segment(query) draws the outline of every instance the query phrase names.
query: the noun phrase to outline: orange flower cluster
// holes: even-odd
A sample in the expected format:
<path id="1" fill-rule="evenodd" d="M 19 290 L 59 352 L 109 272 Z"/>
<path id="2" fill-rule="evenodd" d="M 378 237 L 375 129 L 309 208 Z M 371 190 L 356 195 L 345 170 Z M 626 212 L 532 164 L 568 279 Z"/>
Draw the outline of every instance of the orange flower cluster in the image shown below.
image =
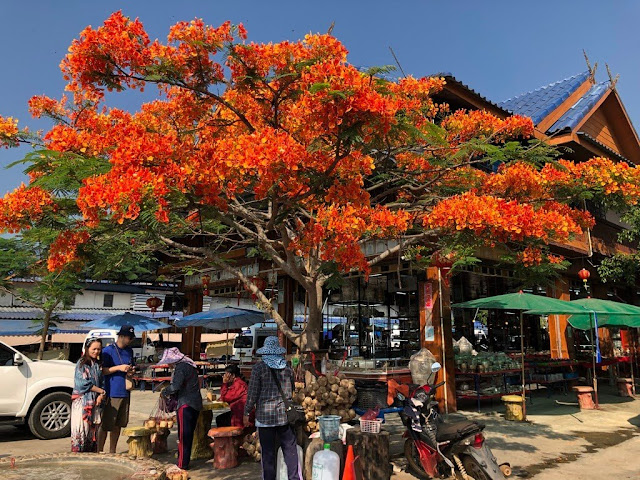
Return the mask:
<path id="1" fill-rule="evenodd" d="M 90 238 L 90 234 L 85 230 L 78 231 L 65 231 L 59 234 L 51 245 L 47 262 L 48 271 L 58 271 L 62 269 L 66 266 L 80 260 L 78 253 L 78 247 L 83 244 L 87 243 Z"/>
<path id="2" fill-rule="evenodd" d="M 528 246 L 522 251 L 517 254 L 517 260 L 525 266 L 527 267 L 535 265 L 540 265 L 543 261 L 543 254 L 541 249 L 537 247 Z"/>
<path id="3" fill-rule="evenodd" d="M 632 167 L 625 162 L 614 162 L 605 158 L 597 157 L 584 162 L 578 163 L 562 160 L 558 162 L 559 166 L 548 164 L 542 169 L 541 174 L 545 181 L 557 189 L 564 189 L 572 191 L 583 189 L 585 185 L 590 189 L 605 196 L 618 196 L 627 204 L 636 205 L 640 200 L 640 169 Z"/>
<path id="4" fill-rule="evenodd" d="M 516 255 L 517 261 L 526 267 L 536 266 L 547 262 L 552 265 L 559 265 L 564 261 L 564 257 L 544 253 L 541 248 L 534 246 L 528 246 Z"/>
<path id="5" fill-rule="evenodd" d="M 16 136 L 18 135 L 19 131 L 17 126 L 18 122 L 17 120 L 11 117 L 7 117 L 7 118 L 0 116 L 0 147 L 8 148 L 16 145 Z"/>
<path id="6" fill-rule="evenodd" d="M 488 243 L 518 241 L 529 239 L 537 239 L 547 243 L 551 241 L 568 241 L 572 235 L 581 234 L 586 219 L 581 212 L 573 212 L 568 206 L 550 202 L 538 208 L 530 204 L 517 202 L 486 195 L 479 195 L 473 191 L 442 200 L 424 219 L 425 226 L 450 233 L 469 232 Z"/>
<path id="7" fill-rule="evenodd" d="M 39 95 L 31 98 L 28 103 L 30 112 L 34 118 L 39 118 L 43 116 L 47 116 L 57 118 L 62 118 L 66 116 L 68 112 L 65 108 L 67 97 L 63 96 L 61 100 L 52 99 L 44 95 Z"/>
<path id="8" fill-rule="evenodd" d="M 457 144 L 465 142 L 473 138 L 488 138 L 495 142 L 502 142 L 509 138 L 521 137 L 526 139 L 531 137 L 534 132 L 534 125 L 530 118 L 517 115 L 501 119 L 483 110 L 469 111 L 459 110 L 449 116 L 443 121 L 442 126 L 448 131 L 449 141 L 453 144 Z"/>
<path id="9" fill-rule="evenodd" d="M 519 199 L 526 201 L 535 201 L 550 196 L 549 182 L 544 177 L 534 166 L 520 162 L 508 165 L 502 165 L 497 173 L 492 175 L 487 176 L 483 186 L 483 192 L 504 198 Z"/>
<path id="10" fill-rule="evenodd" d="M 16 233 L 23 229 L 28 229 L 32 222 L 39 220 L 46 211 L 56 208 L 50 192 L 37 187 L 28 187 L 23 184 L 13 191 L 5 195 L 0 201 L 0 231 L 11 233 Z"/>
<path id="11" fill-rule="evenodd" d="M 320 249 L 320 258 L 325 261 L 335 261 L 341 271 L 348 271 L 352 269 L 358 269 L 367 273 L 369 268 L 360 243 L 362 238 L 391 238 L 402 234 L 408 228 L 411 217 L 407 212 L 402 211 L 392 212 L 384 207 L 374 208 L 365 208 L 350 206 L 339 207 L 332 205 L 318 211 L 315 220 L 306 224 L 300 224 L 297 238 L 290 244 L 289 248 L 301 256 L 309 255 L 313 251 Z"/>
<path id="12" fill-rule="evenodd" d="M 89 26 L 80 33 L 79 39 L 74 40 L 69 48 L 69 52 L 60 64 L 65 80 L 69 81 L 66 89 L 73 93 L 77 102 L 88 100 L 93 101 L 100 100 L 104 94 L 103 80 L 108 74 L 111 81 L 107 89 L 134 88 L 143 88 L 145 82 L 134 78 L 128 73 L 140 73 L 153 62 L 149 48 L 150 40 L 141 22 L 137 20 L 132 21 L 119 11 L 114 13 L 97 30 Z"/>

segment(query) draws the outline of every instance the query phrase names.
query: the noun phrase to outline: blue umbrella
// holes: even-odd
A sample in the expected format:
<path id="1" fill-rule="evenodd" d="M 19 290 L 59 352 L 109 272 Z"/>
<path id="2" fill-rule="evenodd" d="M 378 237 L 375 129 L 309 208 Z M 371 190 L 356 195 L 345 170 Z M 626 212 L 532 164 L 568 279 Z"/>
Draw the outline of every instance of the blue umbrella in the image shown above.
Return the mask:
<path id="1" fill-rule="evenodd" d="M 236 330 L 248 327 L 257 323 L 263 322 L 265 318 L 263 311 L 230 306 L 215 308 L 205 312 L 200 312 L 183 317 L 175 322 L 176 327 L 204 327 L 213 330 L 222 331 L 226 330 L 227 336 L 227 348 L 226 361 L 229 357 L 228 345 L 229 337 L 229 330 Z"/>
<path id="2" fill-rule="evenodd" d="M 247 327 L 264 321 L 265 316 L 263 311 L 230 306 L 215 308 L 205 312 L 200 312 L 183 317 L 175 322 L 175 326 L 183 328 L 186 327 L 204 327 L 213 330 L 223 331 L 228 330 L 235 330 Z"/>
<path id="3" fill-rule="evenodd" d="M 113 329 L 118 330 L 124 325 L 131 325 L 137 333 L 152 330 L 165 329 L 170 327 L 170 325 L 144 316 L 127 312 L 123 314 L 109 316 L 104 318 L 86 323 L 84 326 L 91 329 Z"/>

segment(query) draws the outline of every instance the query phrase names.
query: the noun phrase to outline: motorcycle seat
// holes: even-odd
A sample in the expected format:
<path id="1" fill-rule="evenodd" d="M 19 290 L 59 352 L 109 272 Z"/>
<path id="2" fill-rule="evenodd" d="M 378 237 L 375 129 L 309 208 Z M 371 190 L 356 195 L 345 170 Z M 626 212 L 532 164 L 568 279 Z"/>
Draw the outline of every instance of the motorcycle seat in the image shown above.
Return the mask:
<path id="1" fill-rule="evenodd" d="M 436 437 L 439 442 L 453 441 L 482 431 L 485 426 L 474 421 L 460 421 L 462 422 L 444 423 L 439 424 Z"/>

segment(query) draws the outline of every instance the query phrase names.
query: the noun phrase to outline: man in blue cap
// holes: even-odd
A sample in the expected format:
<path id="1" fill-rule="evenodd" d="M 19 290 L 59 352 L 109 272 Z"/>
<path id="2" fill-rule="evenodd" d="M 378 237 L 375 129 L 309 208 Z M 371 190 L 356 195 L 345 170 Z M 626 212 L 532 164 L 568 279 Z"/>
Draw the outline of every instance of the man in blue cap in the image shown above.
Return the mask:
<path id="1" fill-rule="evenodd" d="M 127 387 L 127 376 L 133 372 L 133 351 L 130 346 L 135 336 L 134 328 L 130 325 L 123 325 L 118 333 L 118 340 L 102 350 L 102 365 L 105 378 L 105 388 L 107 397 L 102 416 L 102 421 L 98 439 L 98 451 L 102 452 L 106 441 L 107 433 L 110 432 L 110 453 L 116 453 L 116 449 L 121 430 L 129 424 L 130 393 Z"/>

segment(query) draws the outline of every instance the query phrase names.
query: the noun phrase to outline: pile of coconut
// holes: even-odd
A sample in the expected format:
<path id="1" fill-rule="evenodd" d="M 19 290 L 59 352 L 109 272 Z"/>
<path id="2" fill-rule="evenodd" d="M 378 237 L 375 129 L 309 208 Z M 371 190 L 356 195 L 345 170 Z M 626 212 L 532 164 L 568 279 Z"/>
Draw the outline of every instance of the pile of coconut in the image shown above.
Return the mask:
<path id="1" fill-rule="evenodd" d="M 297 388 L 293 395 L 293 400 L 305 408 L 306 428 L 308 432 L 313 433 L 319 430 L 318 417 L 322 415 L 335 415 L 340 416 L 343 423 L 355 419 L 356 413 L 351 407 L 356 399 L 357 393 L 354 380 L 347 380 L 343 374 L 330 374 L 326 376 L 314 377 L 305 384 L 296 383 Z"/>
<path id="2" fill-rule="evenodd" d="M 254 432 L 245 436 L 244 441 L 242 447 L 247 453 L 251 457 L 258 462 L 261 460 L 261 447 L 259 439 L 257 432 Z"/>

